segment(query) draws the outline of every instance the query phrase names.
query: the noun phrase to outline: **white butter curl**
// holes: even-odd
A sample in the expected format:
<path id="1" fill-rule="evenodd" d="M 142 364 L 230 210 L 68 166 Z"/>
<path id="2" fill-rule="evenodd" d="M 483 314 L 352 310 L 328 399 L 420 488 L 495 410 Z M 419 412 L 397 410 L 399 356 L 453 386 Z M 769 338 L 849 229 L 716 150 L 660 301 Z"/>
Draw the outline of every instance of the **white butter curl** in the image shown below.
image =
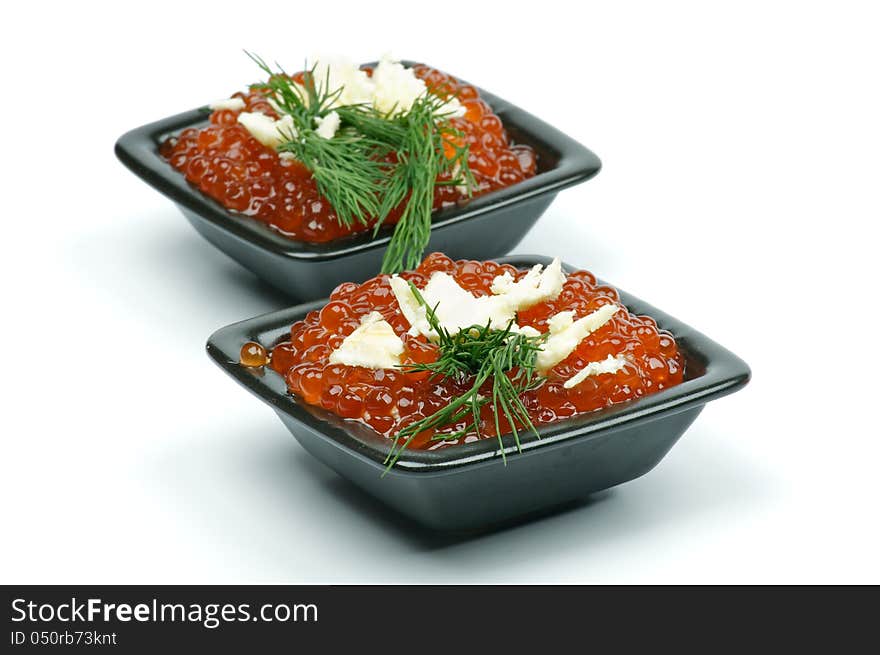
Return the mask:
<path id="1" fill-rule="evenodd" d="M 362 318 L 361 323 L 329 356 L 330 363 L 364 367 L 374 369 L 390 369 L 399 366 L 401 362 L 400 358 L 404 350 L 404 343 L 394 331 L 391 325 L 385 321 L 380 313 L 374 311 Z"/>

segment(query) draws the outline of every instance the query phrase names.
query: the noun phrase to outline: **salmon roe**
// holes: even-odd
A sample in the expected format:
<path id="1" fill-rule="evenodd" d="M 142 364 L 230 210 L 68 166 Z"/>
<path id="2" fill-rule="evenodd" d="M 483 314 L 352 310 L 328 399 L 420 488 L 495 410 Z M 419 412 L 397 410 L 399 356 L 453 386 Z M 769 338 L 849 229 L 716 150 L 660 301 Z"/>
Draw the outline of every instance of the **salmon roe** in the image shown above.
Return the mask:
<path id="1" fill-rule="evenodd" d="M 275 150 L 260 143 L 236 120 L 240 111 L 220 109 L 210 115 L 211 126 L 200 129 L 190 128 L 163 142 L 159 153 L 192 184 L 230 210 L 255 218 L 290 238 L 310 242 L 324 242 L 372 229 L 377 219 L 347 227 L 340 224 L 332 206 L 319 192 L 309 170 L 298 161 L 279 158 Z M 537 167 L 536 154 L 529 146 L 512 144 L 500 119 L 480 97 L 476 88 L 426 65 L 415 65 L 412 70 L 436 94 L 443 97 L 456 96 L 465 108 L 464 117 L 451 119 L 452 126 L 463 133 L 463 142 L 469 145 L 468 163 L 476 183 L 473 196 L 515 184 L 536 174 Z M 260 112 L 277 119 L 278 115 L 270 105 L 263 89 L 233 95 L 245 102 L 244 112 Z M 452 185 L 435 186 L 434 210 L 453 206 L 466 200 L 466 195 Z M 386 223 L 395 224 L 402 213 L 399 207 L 387 217 Z M 437 179 L 452 179 L 448 173 Z M 303 80 L 300 72 L 293 79 Z"/>
<path id="2" fill-rule="evenodd" d="M 271 368 L 285 377 L 289 391 L 311 405 L 320 406 L 344 418 L 361 421 L 385 437 L 393 438 L 401 428 L 432 414 L 469 389 L 473 382 L 457 383 L 450 379 L 428 379 L 428 373 L 386 369 L 370 369 L 328 363 L 329 356 L 359 324 L 362 317 L 377 310 L 405 342 L 402 364 L 436 361 L 439 349 L 422 336 L 414 337 L 406 334 L 410 326 L 392 293 L 388 275 L 382 274 L 361 284 L 343 283 L 334 290 L 329 301 L 320 311 L 313 311 L 292 326 L 289 339 L 278 344 L 271 352 Z M 547 423 L 637 398 L 680 383 L 683 378 L 683 358 L 671 334 L 658 328 L 652 317 L 633 315 L 623 307 L 610 321 L 580 342 L 572 354 L 549 371 L 542 386 L 521 396 L 534 424 Z M 569 274 L 558 299 L 541 303 L 518 313 L 518 323 L 546 332 L 548 319 L 560 311 L 571 310 L 577 319 L 608 303 L 620 303 L 616 289 L 598 284 L 595 277 L 585 270 Z M 442 271 L 454 277 L 459 285 L 477 296 L 489 295 L 493 279 L 507 271 L 520 280 L 526 273 L 506 264 L 463 260 L 456 262 L 437 252 L 428 256 L 418 268 L 400 275 L 422 289 L 433 272 Z M 488 405 L 482 408 L 480 434 L 473 431 L 456 440 L 431 441 L 432 432 L 423 432 L 414 439 L 409 448 L 434 449 L 496 436 L 493 409 Z M 610 356 L 624 355 L 630 362 L 618 372 L 591 376 L 569 390 L 562 385 L 590 362 Z M 452 433 L 467 427 L 464 423 L 440 429 Z M 499 417 L 502 434 L 511 430 L 503 416 Z M 488 385 L 483 394 L 492 395 Z"/>
<path id="3" fill-rule="evenodd" d="M 266 365 L 269 361 L 269 357 L 265 348 L 257 342 L 249 341 L 244 344 L 240 350 L 240 364 L 247 367 L 254 368 L 258 368 Z"/>

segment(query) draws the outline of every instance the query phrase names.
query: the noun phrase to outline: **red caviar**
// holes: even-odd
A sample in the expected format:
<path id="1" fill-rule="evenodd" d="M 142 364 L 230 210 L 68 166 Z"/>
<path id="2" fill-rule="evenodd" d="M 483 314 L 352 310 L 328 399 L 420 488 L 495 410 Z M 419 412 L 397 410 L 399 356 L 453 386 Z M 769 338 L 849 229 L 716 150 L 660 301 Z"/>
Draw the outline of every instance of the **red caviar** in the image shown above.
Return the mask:
<path id="1" fill-rule="evenodd" d="M 189 128 L 162 143 L 160 153 L 194 185 L 229 209 L 253 217 L 293 239 L 311 242 L 324 242 L 371 229 L 377 220 L 347 227 L 340 224 L 330 203 L 320 195 L 309 170 L 298 161 L 280 159 L 275 150 L 260 143 L 236 120 L 240 111 L 220 109 L 210 114 L 211 125 L 201 129 Z M 468 163 L 476 183 L 475 195 L 506 187 L 536 175 L 536 155 L 532 147 L 512 144 L 501 121 L 473 87 L 428 66 L 416 65 L 413 69 L 416 76 L 424 80 L 429 89 L 444 97 L 455 95 L 466 109 L 465 116 L 451 120 L 452 125 L 464 134 L 464 142 L 469 145 Z M 248 93 L 235 93 L 247 105 L 241 111 L 259 112 L 278 119 L 262 90 L 253 90 Z M 454 185 L 435 186 L 434 209 L 454 206 L 466 198 Z M 400 216 L 399 208 L 386 219 L 387 224 L 396 224 Z"/>
<path id="2" fill-rule="evenodd" d="M 358 326 L 362 317 L 378 310 L 406 344 L 402 364 L 435 361 L 439 350 L 424 337 L 408 336 L 409 323 L 402 314 L 389 283 L 390 276 L 382 274 L 361 284 L 344 283 L 335 289 L 328 304 L 292 326 L 289 340 L 279 343 L 271 353 L 271 367 L 286 378 L 289 391 L 311 405 L 320 406 L 344 418 L 360 420 L 384 436 L 393 437 L 402 428 L 437 411 L 470 388 L 471 383 L 458 384 L 451 379 L 428 379 L 426 372 L 408 373 L 398 370 L 361 368 L 328 363 L 329 354 Z M 580 342 L 572 354 L 549 371 L 542 386 L 521 396 L 534 424 L 546 423 L 634 399 L 677 384 L 683 380 L 683 359 L 671 334 L 658 328 L 652 317 L 634 315 L 622 308 L 610 321 Z M 571 310 L 577 319 L 608 303 L 620 303 L 617 291 L 611 287 L 598 284 L 595 277 L 585 270 L 569 274 L 557 300 L 544 302 L 518 314 L 518 323 L 546 332 L 548 319 L 560 311 Z M 489 295 L 493 279 L 507 271 L 520 280 L 526 272 L 491 261 L 454 261 L 437 252 L 428 256 L 416 270 L 400 274 L 421 289 L 436 270 L 451 274 L 459 285 L 477 295 Z M 488 405 L 482 408 L 480 435 L 472 432 L 457 440 L 431 441 L 432 432 L 421 433 L 408 448 L 434 449 L 496 435 L 493 410 Z M 631 362 L 618 372 L 591 376 L 569 390 L 562 385 L 588 363 L 610 356 L 622 355 Z M 509 432 L 509 425 L 502 415 L 500 422 L 502 433 Z"/>
<path id="3" fill-rule="evenodd" d="M 261 344 L 251 341 L 244 343 L 240 350 L 240 364 L 247 367 L 256 368 L 264 366 L 269 362 L 269 357 L 267 351 Z"/>

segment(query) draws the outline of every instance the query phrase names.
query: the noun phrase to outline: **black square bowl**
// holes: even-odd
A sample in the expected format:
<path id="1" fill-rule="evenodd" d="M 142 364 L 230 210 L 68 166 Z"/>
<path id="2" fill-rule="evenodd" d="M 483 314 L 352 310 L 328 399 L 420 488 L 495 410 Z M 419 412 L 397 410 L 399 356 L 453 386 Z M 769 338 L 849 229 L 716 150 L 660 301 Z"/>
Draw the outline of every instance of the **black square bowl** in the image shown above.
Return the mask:
<path id="1" fill-rule="evenodd" d="M 255 370 L 238 364 L 240 346 L 251 339 L 269 348 L 288 337 L 291 324 L 324 305 L 325 300 L 300 305 L 240 322 L 218 330 L 208 339 L 207 353 L 219 366 L 252 393 L 269 405 L 307 451 L 369 494 L 425 526 L 440 530 L 476 529 L 545 510 L 642 476 L 657 465 L 710 400 L 732 393 L 747 384 L 751 371 L 742 360 L 695 330 L 627 293 L 620 292 L 622 303 L 633 313 L 649 315 L 673 334 L 685 358 L 685 381 L 647 397 L 538 427 L 540 438 L 529 435 L 522 438 L 522 452 L 517 452 L 511 436 L 504 437 L 506 466 L 496 438 L 432 451 L 407 450 L 383 478 L 389 442 L 363 424 L 342 419 L 328 411 L 305 404 L 287 392 L 284 379 L 271 370 Z M 521 267 L 550 263 L 550 257 L 516 256 L 497 259 Z"/>
<path id="2" fill-rule="evenodd" d="M 291 240 L 252 218 L 230 211 L 191 185 L 159 155 L 158 146 L 166 138 L 188 128 L 208 125 L 209 109 L 202 107 L 137 128 L 120 137 L 115 146 L 117 157 L 136 175 L 175 202 L 195 229 L 211 243 L 258 276 L 297 300 L 307 300 L 325 297 L 341 282 L 369 278 L 379 271 L 386 246 L 390 240 L 392 228 L 383 228 L 374 240 L 371 231 L 321 244 Z M 538 154 L 538 172 L 534 177 L 512 186 L 480 196 L 461 206 L 438 211 L 434 215 L 428 252 L 441 251 L 455 259 L 491 259 L 508 253 L 516 246 L 552 202 L 559 190 L 587 180 L 600 171 L 601 161 L 589 150 L 558 130 L 519 108 L 481 89 L 481 97 L 490 104 L 515 142 L 531 146 Z"/>

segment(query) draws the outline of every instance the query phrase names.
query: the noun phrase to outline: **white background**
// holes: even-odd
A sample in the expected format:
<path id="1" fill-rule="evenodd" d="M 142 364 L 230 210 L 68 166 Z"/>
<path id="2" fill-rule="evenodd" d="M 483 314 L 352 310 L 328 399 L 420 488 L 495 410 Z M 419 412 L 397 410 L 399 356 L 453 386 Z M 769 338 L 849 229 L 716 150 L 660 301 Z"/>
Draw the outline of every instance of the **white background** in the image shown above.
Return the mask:
<path id="1" fill-rule="evenodd" d="M 869 2 L 439 3 L 337 1 L 330 3 L 164 3 L 99 5 L 19 3 L 5 12 L 2 28 L 3 309 L 1 581 L 5 583 L 384 582 L 880 582 L 878 521 L 877 240 L 880 121 L 878 23 Z M 226 96 L 258 77 L 242 47 L 295 68 L 311 52 L 342 52 L 364 61 L 384 53 L 425 61 L 468 78 L 547 120 L 594 150 L 605 162 L 598 178 L 562 193 L 517 251 L 561 255 L 691 324 L 745 358 L 755 378 L 744 391 L 711 404 L 658 468 L 578 509 L 469 540 L 443 538 L 413 529 L 360 494 L 302 450 L 273 414 L 219 371 L 202 352 L 206 337 L 219 326 L 286 305 L 285 300 L 198 237 L 170 202 L 126 171 L 113 157 L 113 141 L 129 128 Z"/>

